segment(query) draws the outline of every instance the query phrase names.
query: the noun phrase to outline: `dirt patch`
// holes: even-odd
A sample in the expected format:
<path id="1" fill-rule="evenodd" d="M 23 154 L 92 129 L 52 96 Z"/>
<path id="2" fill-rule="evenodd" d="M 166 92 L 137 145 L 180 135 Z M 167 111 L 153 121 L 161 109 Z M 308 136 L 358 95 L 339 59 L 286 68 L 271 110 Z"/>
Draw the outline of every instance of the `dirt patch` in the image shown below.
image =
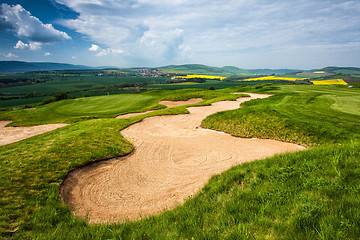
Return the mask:
<path id="1" fill-rule="evenodd" d="M 185 199 L 196 194 L 208 181 L 213 174 L 218 174 L 233 166 L 246 162 L 269 157 L 281 153 L 303 150 L 302 146 L 273 140 L 236 138 L 227 134 L 200 128 L 201 121 L 207 116 L 216 112 L 239 108 L 239 103 L 257 98 L 264 98 L 269 95 L 248 94 L 252 97 L 240 98 L 236 101 L 224 101 L 215 103 L 210 106 L 188 108 L 191 114 L 150 117 L 121 131 L 122 135 L 134 144 L 135 150 L 131 155 L 94 164 L 77 169 L 69 174 L 63 183 L 60 192 L 64 203 L 70 206 L 72 210 L 77 216 L 84 218 L 88 215 L 89 223 L 106 222 L 115 222 L 138 219 L 145 216 L 156 214 L 167 209 L 171 209 L 183 203 Z"/>
<path id="2" fill-rule="evenodd" d="M 191 104 L 195 104 L 200 102 L 204 99 L 198 98 L 194 98 L 186 101 L 162 101 L 158 102 L 159 104 L 164 105 L 169 108 L 172 107 L 187 105 Z M 155 111 L 153 110 L 149 111 L 136 113 L 130 113 L 122 115 L 117 116 L 116 118 L 127 118 L 137 116 L 148 113 Z"/>
<path id="3" fill-rule="evenodd" d="M 37 135 L 68 125 L 63 123 L 57 124 L 50 124 L 42 125 L 27 127 L 4 127 L 8 124 L 12 122 L 10 121 L 0 121 L 0 146 L 3 145 L 9 144 L 15 142 Z"/>

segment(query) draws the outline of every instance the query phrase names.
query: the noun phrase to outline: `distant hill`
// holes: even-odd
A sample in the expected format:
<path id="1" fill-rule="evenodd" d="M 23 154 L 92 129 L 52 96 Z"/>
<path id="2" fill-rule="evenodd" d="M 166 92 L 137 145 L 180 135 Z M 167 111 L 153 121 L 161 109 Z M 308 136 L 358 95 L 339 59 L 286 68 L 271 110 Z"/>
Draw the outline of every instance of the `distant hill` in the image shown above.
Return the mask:
<path id="1" fill-rule="evenodd" d="M 60 70 L 81 69 L 92 69 L 92 67 L 90 67 L 82 65 L 75 65 L 63 63 L 45 62 L 33 62 L 11 61 L 0 61 L 0 73 L 19 73 L 32 71 L 53 70 Z"/>
<path id="2" fill-rule="evenodd" d="M 286 74 L 296 72 L 302 71 L 303 70 L 295 69 L 249 69 L 248 71 L 252 74 L 262 74 L 266 75 L 275 74 Z"/>
<path id="3" fill-rule="evenodd" d="M 293 72 L 302 71 L 297 69 L 244 69 L 238 68 L 234 66 L 225 66 L 221 68 L 198 64 L 188 64 L 184 65 L 171 65 L 157 68 L 164 72 L 170 73 L 187 74 L 206 74 L 213 75 L 226 76 L 224 77 L 235 75 L 249 75 L 262 74 L 266 75 L 271 74 L 284 74 Z"/>
<path id="4" fill-rule="evenodd" d="M 157 68 L 161 71 L 169 73 L 188 74 L 202 74 L 215 75 L 226 76 L 233 75 L 233 73 L 226 70 L 222 68 L 214 67 L 198 64 L 188 64 L 184 65 L 171 65 Z"/>
<path id="5" fill-rule="evenodd" d="M 360 74 L 360 68 L 356 67 L 336 67 L 330 66 L 332 67 L 326 67 L 319 70 L 323 71 L 327 73 L 334 74 L 342 73 L 343 74 Z"/>

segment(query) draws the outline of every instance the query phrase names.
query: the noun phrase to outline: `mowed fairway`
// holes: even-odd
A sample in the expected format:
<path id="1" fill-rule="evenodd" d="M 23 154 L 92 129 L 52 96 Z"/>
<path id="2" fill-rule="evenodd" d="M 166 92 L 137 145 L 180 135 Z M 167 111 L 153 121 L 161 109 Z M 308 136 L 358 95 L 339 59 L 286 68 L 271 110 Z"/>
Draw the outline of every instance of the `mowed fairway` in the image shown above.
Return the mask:
<path id="1" fill-rule="evenodd" d="M 164 107 L 156 103 L 161 97 L 155 95 L 135 94 L 121 94 L 119 95 L 101 96 L 97 97 L 72 99 L 48 104 L 33 110 L 22 110 L 5 113 L 2 117 L 4 120 L 11 119 L 13 120 L 12 126 L 28 126 L 49 123 L 54 123 L 67 122 L 67 123 L 94 118 L 102 118 L 113 117 L 130 112 L 138 112 L 153 109 L 159 109 Z"/>
<path id="2" fill-rule="evenodd" d="M 68 104 L 57 107 L 55 110 L 57 113 L 67 115 L 78 115 L 93 114 L 97 116 L 102 115 L 106 116 L 110 116 L 116 114 L 122 114 L 127 112 L 132 111 L 136 112 L 141 111 L 150 106 L 157 106 L 158 97 L 149 95 L 131 94 L 120 94 L 122 95 L 102 96 L 96 97 L 75 99 L 69 102 Z"/>
<path id="3" fill-rule="evenodd" d="M 342 112 L 356 115 L 360 115 L 360 97 L 355 97 L 351 95 L 347 95 L 349 96 L 335 97 L 333 97 L 334 102 L 331 106 L 331 108 Z"/>

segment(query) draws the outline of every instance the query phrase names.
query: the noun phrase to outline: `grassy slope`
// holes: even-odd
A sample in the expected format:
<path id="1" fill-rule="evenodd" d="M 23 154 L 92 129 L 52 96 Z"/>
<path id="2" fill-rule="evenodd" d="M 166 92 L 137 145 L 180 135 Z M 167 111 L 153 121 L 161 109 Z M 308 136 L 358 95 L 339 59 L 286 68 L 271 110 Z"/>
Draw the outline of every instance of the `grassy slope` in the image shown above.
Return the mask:
<path id="1" fill-rule="evenodd" d="M 100 159 L 130 151 L 131 147 L 118 135 L 118 130 L 133 121 L 141 120 L 137 119 L 124 120 L 102 119 L 80 122 L 68 127 L 0 148 L 1 175 L 6 184 L 2 185 L 1 192 L 7 193 L 1 199 L 1 206 L 10 206 L 0 210 L 1 227 L 5 237 L 28 238 L 36 236 L 40 239 L 173 239 L 224 239 L 357 239 L 360 234 L 360 212 L 359 207 L 360 191 L 358 183 L 360 176 L 360 168 L 358 162 L 360 144 L 352 139 L 353 135 L 348 130 L 349 125 L 343 126 L 344 139 L 351 139 L 347 142 L 328 145 L 293 154 L 280 155 L 264 160 L 241 165 L 212 178 L 199 195 L 187 201 L 185 205 L 143 221 L 116 225 L 99 225 L 89 226 L 84 222 L 73 218 L 67 208 L 61 205 L 58 193 L 58 185 L 70 167 L 92 160 Z M 277 89 L 272 86 L 265 86 L 272 91 L 291 91 L 290 97 L 297 92 L 303 93 L 309 90 L 301 86 L 287 86 Z M 325 101 L 314 113 L 316 114 L 332 112 L 331 104 Z M 311 112 L 311 108 L 306 110 L 302 105 L 293 105 L 299 115 Z M 312 90 L 337 92 L 337 88 L 320 88 Z M 331 118 L 322 118 L 324 124 L 333 124 Z M 248 107 L 261 106 L 260 102 L 253 101 Z M 264 91 L 260 86 L 249 90 Z M 280 101 L 284 108 L 289 101 L 285 102 Z M 93 148 L 92 154 L 84 149 Z M 331 134 L 324 137 L 331 141 Z M 172 111 L 179 111 L 185 108 L 177 108 Z M 99 141 L 89 141 L 100 137 Z M 352 117 L 359 119 L 358 114 Z M 322 132 L 314 132 L 314 136 Z M 18 159 L 18 155 L 26 157 Z M 280 120 L 286 115 L 280 115 Z M 193 94 L 187 93 L 189 98 Z M 17 228 L 15 232 L 9 232 Z"/>
<path id="2" fill-rule="evenodd" d="M 331 143 L 340 143 L 359 136 L 360 131 L 359 116 L 360 118 L 359 90 L 342 87 L 323 87 L 303 85 L 296 86 L 292 85 L 263 85 L 263 87 L 249 87 L 233 89 L 234 90 L 242 91 L 246 90 L 253 91 L 264 91 L 270 93 L 275 93 L 276 95 L 264 100 L 256 100 L 249 102 L 243 103 L 244 108 L 238 109 L 231 111 L 218 113 L 208 117 L 203 121 L 202 126 L 205 127 L 225 131 L 239 137 L 248 137 L 269 138 L 309 145 Z"/>

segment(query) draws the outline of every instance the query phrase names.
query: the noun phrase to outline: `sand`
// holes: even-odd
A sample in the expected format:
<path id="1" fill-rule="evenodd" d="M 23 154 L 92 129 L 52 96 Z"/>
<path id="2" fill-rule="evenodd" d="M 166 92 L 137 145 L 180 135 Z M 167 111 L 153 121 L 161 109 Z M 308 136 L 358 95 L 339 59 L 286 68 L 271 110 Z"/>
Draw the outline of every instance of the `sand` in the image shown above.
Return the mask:
<path id="1" fill-rule="evenodd" d="M 167 209 L 171 209 L 183 203 L 185 199 L 194 195 L 207 183 L 211 176 L 218 174 L 236 165 L 246 162 L 265 158 L 282 153 L 303 150 L 303 146 L 273 140 L 236 138 L 227 134 L 211 130 L 200 128 L 201 121 L 207 116 L 216 112 L 238 108 L 241 102 L 257 98 L 264 98 L 269 95 L 248 94 L 252 97 L 240 98 L 236 101 L 224 101 L 215 103 L 210 106 L 196 107 L 189 107 L 190 114 L 167 116 L 159 116 L 147 118 L 121 131 L 122 135 L 133 143 L 135 149 L 133 153 L 127 156 L 104 161 L 79 168 L 68 174 L 61 187 L 60 191 L 63 202 L 71 207 L 72 211 L 81 218 L 85 218 L 87 214 L 89 223 L 108 222 L 119 222 L 138 219 L 147 216 L 157 214 Z"/>
<path id="2" fill-rule="evenodd" d="M 27 127 L 4 127 L 8 124 L 12 122 L 10 121 L 0 121 L 0 146 L 23 140 L 24 139 L 37 135 L 68 125 L 68 124 L 61 123 L 57 124 L 50 124 L 42 125 Z"/>

